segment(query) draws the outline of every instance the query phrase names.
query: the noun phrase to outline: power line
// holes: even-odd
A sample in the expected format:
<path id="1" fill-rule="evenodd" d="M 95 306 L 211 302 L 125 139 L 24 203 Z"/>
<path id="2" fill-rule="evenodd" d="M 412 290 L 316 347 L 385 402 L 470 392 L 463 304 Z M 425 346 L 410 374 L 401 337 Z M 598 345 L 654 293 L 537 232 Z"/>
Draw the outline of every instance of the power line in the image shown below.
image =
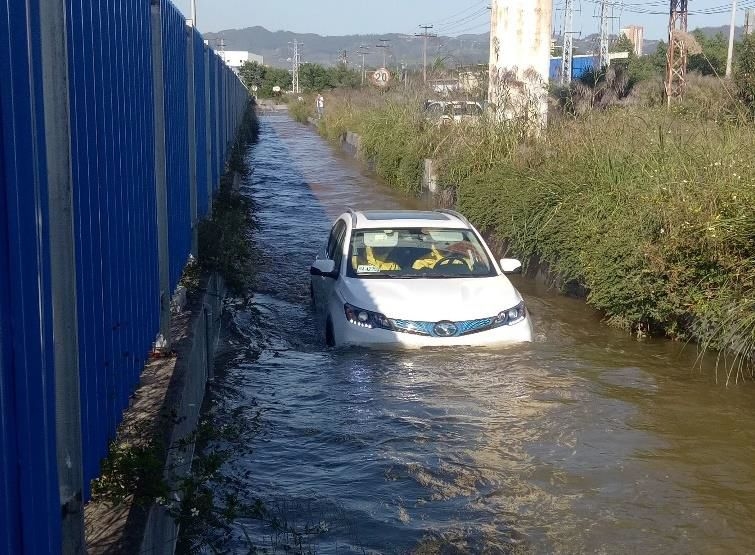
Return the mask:
<path id="1" fill-rule="evenodd" d="M 379 48 L 383 49 L 383 63 L 382 68 L 386 67 L 386 59 L 387 49 L 390 48 L 389 40 L 387 39 L 379 39 L 381 43 L 382 44 L 375 45 L 376 48 Z"/>

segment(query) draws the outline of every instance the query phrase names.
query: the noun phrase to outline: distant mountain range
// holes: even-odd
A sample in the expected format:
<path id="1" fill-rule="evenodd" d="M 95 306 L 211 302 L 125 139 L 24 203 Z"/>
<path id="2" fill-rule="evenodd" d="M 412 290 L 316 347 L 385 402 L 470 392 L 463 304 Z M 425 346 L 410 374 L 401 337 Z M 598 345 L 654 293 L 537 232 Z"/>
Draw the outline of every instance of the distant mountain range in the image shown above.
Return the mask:
<path id="1" fill-rule="evenodd" d="M 403 63 L 410 67 L 418 67 L 422 65 L 424 40 L 421 36 L 398 34 L 388 34 L 325 36 L 284 31 L 270 31 L 259 25 L 251 28 L 226 30 L 203 34 L 217 50 L 220 38 L 225 39 L 225 50 L 246 50 L 263 56 L 265 64 L 277 67 L 290 67 L 293 54 L 293 41 L 299 41 L 302 62 L 312 62 L 330 66 L 336 64 L 345 56 L 350 66 L 359 67 L 363 61 L 360 52 L 366 51 L 365 64 L 368 68 L 382 66 L 384 53 L 387 66 L 395 67 Z M 460 35 L 456 37 L 441 36 L 428 39 L 427 57 L 429 65 L 438 58 L 448 67 L 460 65 L 487 64 L 489 54 L 489 33 Z M 573 39 L 576 53 L 592 53 L 598 50 L 599 35 L 595 34 Z M 708 37 L 720 33 L 728 34 L 728 26 L 718 27 L 706 27 L 701 29 Z M 644 40 L 644 53 L 654 53 L 659 40 Z M 742 28 L 737 28 L 737 37 L 743 33 Z M 557 45 L 561 43 L 561 37 L 555 37 Z M 388 45 L 386 49 L 376 45 Z"/>

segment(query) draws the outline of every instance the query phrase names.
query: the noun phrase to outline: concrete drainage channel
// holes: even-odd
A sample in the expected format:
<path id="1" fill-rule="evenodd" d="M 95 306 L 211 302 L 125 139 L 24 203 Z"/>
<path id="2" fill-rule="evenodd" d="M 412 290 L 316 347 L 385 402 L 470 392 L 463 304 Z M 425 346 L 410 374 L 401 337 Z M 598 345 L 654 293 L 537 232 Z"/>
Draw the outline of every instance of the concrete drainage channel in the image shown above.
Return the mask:
<path id="1" fill-rule="evenodd" d="M 424 159 L 423 168 L 422 187 L 422 191 L 435 195 L 441 192 L 438 182 L 437 162 L 433 159 Z M 347 153 L 358 158 L 361 147 L 361 136 L 351 131 L 346 131 L 340 139 L 341 148 Z M 318 123 L 317 119 L 309 117 L 307 122 L 314 127 L 317 128 Z M 372 163 L 366 159 L 367 166 L 372 170 Z"/>
<path id="2" fill-rule="evenodd" d="M 163 478 L 167 484 L 174 484 L 190 473 L 194 450 L 193 435 L 197 425 L 208 381 L 213 379 L 214 360 L 221 324 L 221 316 L 226 289 L 224 282 L 217 273 L 200 280 L 199 291 L 174 297 L 171 332 L 173 339 L 172 351 L 166 356 L 152 359 L 142 373 L 139 387 L 132 397 L 131 405 L 125 414 L 116 442 L 122 445 L 137 446 L 146 441 L 145 435 L 154 437 L 164 448 L 159 451 L 166 455 L 164 463 Z M 112 503 L 105 499 L 94 500 L 86 506 L 85 515 L 88 553 L 130 553 L 173 554 L 179 530 L 169 511 L 171 504 L 179 505 L 180 498 L 166 499 L 164 504 L 158 503 L 140 504 L 132 496 L 121 503 Z"/>

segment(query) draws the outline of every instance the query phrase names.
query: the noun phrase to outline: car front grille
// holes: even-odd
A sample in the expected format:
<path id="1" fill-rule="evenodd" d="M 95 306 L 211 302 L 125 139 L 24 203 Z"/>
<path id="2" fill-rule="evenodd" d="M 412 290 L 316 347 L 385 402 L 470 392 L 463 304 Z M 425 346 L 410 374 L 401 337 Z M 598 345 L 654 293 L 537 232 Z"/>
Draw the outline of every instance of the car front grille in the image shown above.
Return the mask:
<path id="1" fill-rule="evenodd" d="M 456 328 L 456 332 L 451 335 L 440 335 L 436 333 L 436 326 L 444 322 L 428 322 L 397 319 L 390 319 L 395 331 L 419 335 L 437 337 L 457 337 L 471 334 L 487 330 L 491 327 L 495 319 L 493 318 L 483 318 L 479 319 L 455 322 L 445 322 L 446 323 L 453 324 Z"/>

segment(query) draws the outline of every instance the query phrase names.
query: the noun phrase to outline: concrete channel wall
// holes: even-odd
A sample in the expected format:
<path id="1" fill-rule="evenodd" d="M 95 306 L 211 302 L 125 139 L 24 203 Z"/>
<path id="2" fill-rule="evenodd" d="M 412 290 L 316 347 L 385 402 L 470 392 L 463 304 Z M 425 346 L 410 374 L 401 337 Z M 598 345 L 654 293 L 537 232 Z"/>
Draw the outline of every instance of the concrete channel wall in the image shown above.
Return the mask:
<path id="1" fill-rule="evenodd" d="M 437 162 L 433 159 L 424 159 L 423 164 L 422 191 L 434 195 L 440 192 L 438 184 Z M 340 143 L 343 150 L 347 153 L 355 157 L 359 157 L 361 149 L 361 136 L 351 131 L 346 131 L 341 138 Z M 312 118 L 309 118 L 309 123 L 316 127 L 318 122 Z M 372 170 L 373 163 L 369 160 L 364 160 Z"/>

